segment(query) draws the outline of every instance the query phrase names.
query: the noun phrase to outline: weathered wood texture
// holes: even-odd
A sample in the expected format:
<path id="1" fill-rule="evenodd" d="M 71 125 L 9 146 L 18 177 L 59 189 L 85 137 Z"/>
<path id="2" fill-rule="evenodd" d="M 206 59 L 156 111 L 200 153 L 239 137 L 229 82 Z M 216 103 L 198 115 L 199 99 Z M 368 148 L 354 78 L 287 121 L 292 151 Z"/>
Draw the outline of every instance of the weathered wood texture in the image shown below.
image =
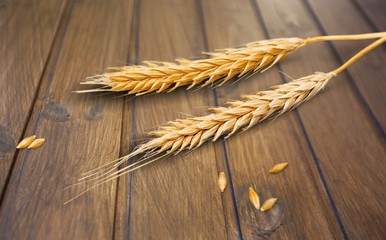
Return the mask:
<path id="1" fill-rule="evenodd" d="M 63 202 L 81 191 L 85 185 L 62 192 L 65 187 L 75 182 L 81 173 L 126 154 L 138 143 L 147 137 L 144 133 L 169 120 L 208 113 L 206 106 L 223 105 L 228 100 L 290 80 L 280 70 L 294 78 L 311 74 L 316 71 L 331 71 L 372 41 L 319 43 L 303 48 L 269 71 L 213 90 L 206 88 L 195 91 L 177 90 L 172 93 L 156 94 L 133 98 L 110 94 L 74 94 L 80 80 L 103 71 L 106 67 L 138 63 L 142 60 L 157 60 L 172 61 L 175 57 L 194 58 L 202 57 L 199 52 L 240 45 L 255 40 L 280 37 L 307 37 L 325 34 L 343 34 L 385 31 L 385 2 L 380 0 L 296 0 L 292 1 L 268 0 L 186 0 L 137 0 L 27 1 L 0 1 L 0 191 L 0 239 L 265 239 L 386 239 L 385 217 L 386 151 L 385 135 L 386 119 L 385 76 L 386 48 L 382 46 L 370 53 L 331 81 L 325 90 L 308 103 L 292 112 L 223 141 L 209 143 L 190 153 L 164 159 L 95 189 L 64 207 Z M 263 200 L 274 196 L 279 198 L 277 205 L 270 211 L 264 214 L 253 209 L 248 199 L 248 189 L 252 185 Z M 33 134 L 46 138 L 46 143 L 39 149 L 15 151 L 15 145 L 22 137 Z M 271 165 L 287 160 L 290 166 L 282 173 L 274 175 L 267 173 Z M 221 194 L 216 183 L 218 174 L 226 171 L 229 186 Z"/>
<path id="2" fill-rule="evenodd" d="M 63 18 L 64 0 L 40 1 L 18 0 L 20 1 L 4 1 L 0 2 L 0 93 L 1 100 L 0 107 L 0 199 L 3 192 L 3 188 L 11 168 L 15 154 L 15 147 L 17 143 L 22 137 L 24 128 L 29 118 L 30 110 L 34 104 L 34 100 L 50 51 L 55 34 L 60 35 L 60 30 L 57 32 L 57 26 Z"/>
<path id="3" fill-rule="evenodd" d="M 377 237 L 385 235 L 383 226 L 384 218 L 382 212 L 385 208 L 383 201 L 384 192 L 378 190 L 377 182 L 385 181 L 384 175 L 385 165 L 380 163 L 385 160 L 385 146 L 383 136 L 379 135 L 377 129 L 353 87 L 353 83 L 347 73 L 342 73 L 331 82 L 322 93 L 308 104 L 303 105 L 297 110 L 315 155 L 315 161 L 321 168 L 321 172 L 329 189 L 333 206 L 336 207 L 337 216 L 342 223 L 342 229 L 346 236 L 355 239 L 363 239 L 370 234 Z M 298 36 L 303 37 L 321 34 L 315 22 L 303 1 L 292 1 L 286 4 L 278 0 L 276 1 L 258 1 L 261 14 L 266 25 L 270 37 L 289 36 Z M 297 61 L 286 61 L 281 64 L 283 71 L 293 77 L 303 76 L 316 71 L 328 71 L 336 68 L 341 63 L 336 58 L 331 48 L 325 43 L 310 46 L 297 54 Z M 362 201 L 357 199 L 372 199 L 372 202 Z M 299 66 L 298 62 L 303 62 Z M 368 55 L 376 54 L 375 52 Z M 367 55 L 364 59 L 368 59 Z M 363 211 L 366 207 L 367 211 Z"/>
<path id="4" fill-rule="evenodd" d="M 226 238 L 226 227 L 220 193 L 217 189 L 216 180 L 218 174 L 216 166 L 216 157 L 213 145 L 208 144 L 199 151 L 195 151 L 188 155 L 183 154 L 175 157 L 170 157 L 153 165 L 139 170 L 133 173 L 130 179 L 130 204 L 127 213 L 128 220 L 126 228 L 130 229 L 127 236 L 134 239 L 150 239 L 159 236 L 166 239 L 183 239 L 187 237 L 194 239 Z M 195 1 L 186 1 L 170 0 L 161 2 L 156 0 L 146 0 L 137 5 L 138 23 L 136 47 L 138 52 L 130 51 L 131 55 L 130 59 L 151 59 L 171 61 L 177 56 L 188 58 L 198 55 L 204 48 L 201 28 L 196 10 Z M 127 126 L 123 132 L 123 148 L 128 150 L 131 139 L 127 137 L 134 134 L 134 139 L 142 139 L 146 137 L 143 133 L 152 129 L 156 126 L 175 118 L 206 113 L 206 109 L 197 107 L 211 105 L 207 96 L 211 91 L 207 89 L 200 91 L 187 91 L 182 88 L 170 94 L 163 94 L 136 98 L 134 113 L 127 111 L 124 118 L 126 123 L 135 113 L 134 128 L 134 133 L 132 133 L 132 126 Z M 159 31 L 160 26 L 164 27 L 164 31 Z M 128 103 L 126 107 L 130 108 L 133 104 Z M 121 185 L 122 189 L 128 186 Z M 120 197 L 126 198 L 126 194 Z"/>
<path id="5" fill-rule="evenodd" d="M 64 187 L 75 182 L 79 175 L 94 166 L 118 157 L 120 140 L 122 113 L 122 99 L 104 99 L 90 95 L 77 95 L 71 92 L 78 88 L 79 80 L 108 66 L 119 64 L 125 61 L 131 13 L 131 2 L 123 1 L 92 1 L 69 2 L 64 26 L 62 30 L 66 32 L 64 38 L 55 43 L 53 51 L 59 51 L 58 58 L 49 63 L 50 68 L 45 71 L 31 120 L 28 124 L 27 131 L 46 138 L 46 144 L 35 150 L 22 150 L 18 155 L 0 210 L 0 239 L 107 239 L 113 237 L 114 207 L 116 194 L 115 181 L 110 182 L 105 188 L 95 189 L 86 197 L 63 207 L 63 202 L 75 193 L 71 191 L 63 192 Z"/>
<path id="6" fill-rule="evenodd" d="M 384 91 L 386 84 L 385 77 L 382 70 L 386 64 L 386 47 L 379 47 L 379 48 L 351 67 L 347 71 L 352 87 L 360 102 L 366 109 L 375 122 L 376 126 L 383 135 L 386 128 L 386 97 Z M 361 18 L 360 12 L 353 6 L 349 0 L 344 0 L 336 2 L 332 0 L 322 2 L 315 0 L 309 0 L 309 5 L 312 12 L 312 16 L 317 19 L 317 27 L 321 34 L 329 34 L 360 33 L 376 31 L 365 19 Z M 350 42 L 345 41 L 341 42 L 336 42 L 332 43 L 332 49 L 333 53 L 338 59 L 338 63 L 341 64 L 355 54 L 359 50 L 368 45 L 371 41 L 359 41 Z M 353 19 L 357 19 L 354 25 L 350 21 L 346 21 L 347 15 L 338 14 L 343 11 L 350 15 Z M 333 5 L 333 8 L 327 7 Z M 345 32 L 342 32 L 342 27 Z M 340 24 L 336 24 L 338 21 Z"/>
<path id="7" fill-rule="evenodd" d="M 351 2 L 358 8 L 358 9 L 362 14 L 362 20 L 366 20 L 369 24 L 370 25 L 372 25 L 374 30 L 379 31 L 386 31 L 386 17 L 385 12 L 386 6 L 386 2 L 382 0 L 355 0 Z"/>
<path id="8" fill-rule="evenodd" d="M 277 230 L 277 234 L 272 235 L 273 239 L 279 239 L 284 235 L 291 239 L 301 236 L 308 238 L 324 234 L 326 238 L 339 238 L 341 235 L 317 172 L 300 127 L 293 112 L 282 118 L 278 119 L 271 123 L 263 124 L 233 138 L 229 139 L 226 143 L 233 179 L 238 210 L 243 237 L 247 239 L 265 238 Z M 229 46 L 235 46 L 258 39 L 267 39 L 254 10 L 254 5 L 247 1 L 242 4 L 232 1 L 225 3 L 221 1 L 203 1 L 203 7 L 209 45 L 210 49 L 221 48 Z M 248 79 L 216 89 L 220 105 L 224 105 L 228 99 L 238 99 L 240 95 L 282 83 L 276 68 L 266 73 L 255 75 Z M 249 202 L 248 191 L 249 186 L 255 187 L 262 198 L 279 197 L 277 210 L 262 214 L 255 210 Z M 291 166 L 287 171 L 279 175 L 268 174 L 268 170 L 275 164 L 287 160 Z M 227 27 L 230 31 L 220 31 Z M 241 34 L 233 34 L 236 30 Z M 238 15 L 239 11 L 245 14 Z M 244 26 L 240 30 L 238 26 Z M 285 204 L 291 201 L 291 205 Z M 296 218 L 290 217 L 296 215 Z"/>

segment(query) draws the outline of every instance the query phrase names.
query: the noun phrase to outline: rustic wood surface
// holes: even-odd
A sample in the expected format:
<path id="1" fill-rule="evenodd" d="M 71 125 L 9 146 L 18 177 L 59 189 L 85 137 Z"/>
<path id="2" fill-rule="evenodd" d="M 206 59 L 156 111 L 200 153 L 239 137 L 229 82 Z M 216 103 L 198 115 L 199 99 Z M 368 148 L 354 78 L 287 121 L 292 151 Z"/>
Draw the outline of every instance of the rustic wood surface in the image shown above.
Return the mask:
<path id="1" fill-rule="evenodd" d="M 314 99 L 288 114 L 255 127 L 226 141 L 208 143 L 191 153 L 167 158 L 97 188 L 67 205 L 63 206 L 64 201 L 77 193 L 77 189 L 62 190 L 77 180 L 81 173 L 129 153 L 137 143 L 147 137 L 144 133 L 169 120 L 207 113 L 206 106 L 223 105 L 228 99 L 238 99 L 239 95 L 259 90 L 319 71 L 333 70 L 371 41 L 319 43 L 305 47 L 265 73 L 215 89 L 206 88 L 193 91 L 179 89 L 174 92 L 137 97 L 124 97 L 120 95 L 88 94 L 80 95 L 73 93 L 85 77 L 102 72 L 106 67 L 138 63 L 143 60 L 172 60 L 177 57 L 193 59 L 203 57 L 200 52 L 239 45 L 256 40 L 281 37 L 307 37 L 329 34 L 349 34 L 386 31 L 386 2 L 381 0 L 296 0 L 292 1 L 270 0 L 185 0 L 59 0 L 49 1 L 5 0 L 0 3 L 0 239 L 307 239 L 386 239 L 386 134 L 386 46 L 377 48 L 337 77 Z M 249 186 L 254 186 L 262 199 L 278 197 L 278 203 L 272 210 L 264 214 L 253 209 L 247 195 Z M 34 134 L 46 138 L 46 143 L 36 150 L 16 150 L 15 146 L 24 137 Z M 271 175 L 267 173 L 271 166 L 282 161 L 289 161 L 289 167 L 281 174 Z M 223 171 L 228 176 L 228 187 L 221 194 L 216 183 L 218 174 Z"/>

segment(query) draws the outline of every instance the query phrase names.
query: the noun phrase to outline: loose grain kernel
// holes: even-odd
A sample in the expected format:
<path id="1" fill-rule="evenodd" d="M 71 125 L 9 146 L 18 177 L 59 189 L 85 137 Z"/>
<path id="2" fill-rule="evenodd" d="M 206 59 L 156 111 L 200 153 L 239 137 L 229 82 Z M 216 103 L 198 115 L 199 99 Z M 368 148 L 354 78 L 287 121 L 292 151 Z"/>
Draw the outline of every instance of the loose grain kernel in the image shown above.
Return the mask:
<path id="1" fill-rule="evenodd" d="M 221 192 L 223 192 L 226 187 L 227 183 L 227 180 L 224 172 L 222 172 L 219 174 L 218 181 L 217 181 Z"/>
<path id="2" fill-rule="evenodd" d="M 19 149 L 25 148 L 27 147 L 35 140 L 36 136 L 34 135 L 27 137 L 22 140 L 17 146 L 16 148 Z"/>
<path id="3" fill-rule="evenodd" d="M 249 197 L 250 201 L 255 208 L 258 209 L 260 208 L 260 199 L 258 195 L 255 190 L 251 187 L 249 189 Z"/>
<path id="4" fill-rule="evenodd" d="M 285 162 L 277 164 L 269 170 L 269 173 L 278 173 L 284 170 L 284 168 L 286 168 L 288 164 L 288 162 Z"/>
<path id="5" fill-rule="evenodd" d="M 264 212 L 265 211 L 267 211 L 272 208 L 277 201 L 277 198 L 271 198 L 267 200 L 266 200 L 260 209 L 260 210 Z"/>
<path id="6" fill-rule="evenodd" d="M 43 138 L 39 138 L 35 140 L 28 146 L 28 149 L 38 148 L 39 147 L 44 143 L 45 139 Z"/>

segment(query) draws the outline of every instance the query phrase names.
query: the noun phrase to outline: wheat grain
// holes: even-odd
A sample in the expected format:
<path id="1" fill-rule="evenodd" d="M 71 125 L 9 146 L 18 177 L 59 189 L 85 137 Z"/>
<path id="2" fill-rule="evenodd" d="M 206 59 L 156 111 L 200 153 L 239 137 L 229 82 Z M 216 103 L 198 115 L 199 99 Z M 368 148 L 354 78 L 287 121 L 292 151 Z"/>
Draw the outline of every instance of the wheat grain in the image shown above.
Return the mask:
<path id="1" fill-rule="evenodd" d="M 277 201 L 277 198 L 271 198 L 265 201 L 260 209 L 260 211 L 267 211 L 272 208 Z"/>
<path id="2" fill-rule="evenodd" d="M 27 147 L 35 140 L 36 136 L 37 135 L 33 135 L 25 138 L 21 141 L 20 142 L 17 146 L 16 148 L 19 149 L 25 148 Z"/>
<path id="3" fill-rule="evenodd" d="M 227 180 L 224 172 L 221 172 L 219 175 L 217 182 L 221 192 L 224 192 L 225 189 L 227 184 Z"/>
<path id="4" fill-rule="evenodd" d="M 43 138 L 37 138 L 39 139 L 35 139 L 28 147 L 28 149 L 32 149 L 40 147 L 45 141 L 45 139 Z"/>
<path id="5" fill-rule="evenodd" d="M 288 163 L 289 162 L 285 162 L 277 164 L 269 170 L 269 173 L 278 173 L 282 171 L 287 167 Z"/>
<path id="6" fill-rule="evenodd" d="M 251 187 L 249 187 L 249 197 L 250 201 L 255 208 L 258 209 L 260 208 L 260 199 L 258 195 L 255 190 Z"/>

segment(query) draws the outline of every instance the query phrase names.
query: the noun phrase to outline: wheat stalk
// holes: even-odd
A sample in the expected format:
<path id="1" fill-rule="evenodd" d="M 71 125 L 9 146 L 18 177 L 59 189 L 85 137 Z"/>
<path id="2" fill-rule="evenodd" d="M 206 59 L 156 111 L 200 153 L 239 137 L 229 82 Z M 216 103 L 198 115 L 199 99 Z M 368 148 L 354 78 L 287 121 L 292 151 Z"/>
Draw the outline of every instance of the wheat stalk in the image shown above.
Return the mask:
<path id="1" fill-rule="evenodd" d="M 364 39 L 377 38 L 386 34 L 384 33 L 372 33 L 368 34 L 331 36 L 324 36 L 304 39 L 298 38 L 283 38 L 259 41 L 247 44 L 245 47 L 224 49 L 211 53 L 204 53 L 210 58 L 192 61 L 184 59 L 177 59 L 176 63 L 166 62 L 157 62 L 145 61 L 143 65 L 129 66 L 112 68 L 113 71 L 88 78 L 80 84 L 93 85 L 102 85 L 102 87 L 93 89 L 81 90 L 76 92 L 81 93 L 107 91 L 118 92 L 127 92 L 127 94 L 133 94 L 140 95 L 155 92 L 170 92 L 181 86 L 185 86 L 189 89 L 195 86 L 212 86 L 216 84 L 220 85 L 228 81 L 235 76 L 239 78 L 244 77 L 257 72 L 262 72 L 270 68 L 291 53 L 308 44 L 322 41 L 339 40 L 360 40 Z"/>
<path id="2" fill-rule="evenodd" d="M 261 91 L 254 94 L 246 95 L 241 96 L 243 100 L 228 102 L 228 107 L 219 107 L 211 108 L 213 113 L 205 116 L 182 119 L 178 119 L 158 128 L 158 130 L 149 133 L 155 138 L 141 144 L 132 152 L 128 155 L 107 164 L 101 166 L 87 173 L 75 184 L 70 187 L 87 182 L 91 182 L 92 186 L 78 195 L 66 202 L 67 203 L 73 200 L 88 191 L 106 182 L 128 173 L 142 167 L 168 155 L 173 154 L 177 154 L 183 150 L 191 150 L 197 148 L 210 139 L 215 142 L 219 137 L 224 135 L 228 138 L 240 129 L 244 131 L 264 120 L 273 117 L 278 116 L 287 112 L 312 98 L 323 89 L 332 77 L 338 74 L 365 54 L 386 41 L 386 37 L 382 37 L 358 53 L 340 67 L 335 70 L 328 73 L 317 72 L 311 75 L 303 77 L 281 85 L 273 86 L 271 90 Z M 141 159 L 134 163 L 117 170 L 117 168 L 131 158 L 142 154 L 146 154 Z"/>

